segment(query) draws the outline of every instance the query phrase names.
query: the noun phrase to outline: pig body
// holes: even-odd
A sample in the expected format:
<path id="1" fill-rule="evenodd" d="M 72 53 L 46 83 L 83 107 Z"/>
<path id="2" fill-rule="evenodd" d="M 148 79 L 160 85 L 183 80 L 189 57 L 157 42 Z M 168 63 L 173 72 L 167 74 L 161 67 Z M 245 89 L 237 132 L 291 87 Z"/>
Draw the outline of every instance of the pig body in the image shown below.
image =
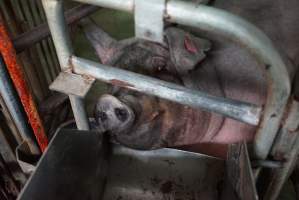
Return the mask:
<path id="1" fill-rule="evenodd" d="M 217 149 L 217 144 L 221 146 L 241 141 L 252 141 L 255 135 L 256 127 L 217 115 L 156 98 L 125 90 L 119 90 L 113 93 L 122 102 L 138 108 L 133 120 L 128 116 L 128 120 L 135 121 L 134 125 L 120 129 L 109 130 L 117 141 L 130 147 L 142 149 L 150 149 L 168 146 L 173 147 L 184 146 L 188 150 L 213 152 L 206 148 L 205 144 L 213 144 L 213 148 Z M 208 38 L 212 43 L 212 49 L 207 53 L 207 57 L 203 60 L 197 60 L 193 68 L 184 69 L 182 65 L 176 66 L 178 62 L 174 62 L 171 41 L 168 41 L 168 46 L 161 46 L 157 47 L 153 44 L 144 46 L 153 46 L 146 58 L 147 74 L 166 80 L 204 91 L 210 94 L 252 103 L 262 106 L 266 102 L 267 92 L 267 85 L 265 73 L 253 57 L 246 51 L 237 45 L 215 34 L 208 34 L 202 31 L 190 29 L 202 38 Z M 297 25 L 299 18 L 299 0 L 278 0 L 274 1 L 266 0 L 261 1 L 251 0 L 242 1 L 234 0 L 217 0 L 212 2 L 213 6 L 226 10 L 246 19 L 261 29 L 269 36 L 287 64 L 290 77 L 294 75 L 299 63 L 299 29 Z M 103 52 L 114 52 L 113 55 L 124 55 L 125 50 L 120 53 L 121 49 L 114 40 L 110 45 L 100 46 L 91 40 L 100 58 L 104 57 L 109 65 L 131 65 L 127 58 L 125 62 L 114 62 L 122 59 L 109 59 L 115 61 L 110 64 L 107 55 L 103 56 Z M 184 35 L 181 40 L 185 41 L 181 47 L 191 51 Z M 195 49 L 199 48 L 193 38 L 191 43 L 195 44 Z M 127 43 L 130 50 L 134 50 L 131 43 Z M 139 43 L 146 44 L 146 41 L 138 41 L 135 45 Z M 137 52 L 134 57 L 139 57 Z M 182 67 L 182 74 L 179 68 Z M 160 66 L 155 68 L 155 64 Z M 87 36 L 91 34 L 86 32 Z M 226 148 L 218 148 L 222 150 Z"/>
<path id="2" fill-rule="evenodd" d="M 291 79 L 293 78 L 298 66 L 299 52 L 299 36 L 299 29 L 297 25 L 299 18 L 299 2 L 295 0 L 288 1 L 280 0 L 271 1 L 267 0 L 260 1 L 252 0 L 241 1 L 233 0 L 217 0 L 213 2 L 213 6 L 226 10 L 238 16 L 242 17 L 258 27 L 273 41 L 274 45 L 279 51 L 288 68 Z M 266 78 L 263 69 L 249 53 L 236 44 L 230 42 L 211 34 L 207 37 L 212 41 L 214 48 L 206 60 L 201 66 L 201 68 L 209 68 L 214 67 L 218 73 L 221 84 L 226 97 L 252 103 L 259 105 L 264 105 L 266 98 L 267 87 Z M 222 128 L 214 139 L 216 143 L 220 142 L 231 143 L 246 139 L 247 140 L 252 140 L 256 129 L 255 127 L 227 118 Z M 209 82 L 206 73 L 199 72 L 198 77 L 205 78 L 204 82 Z"/>

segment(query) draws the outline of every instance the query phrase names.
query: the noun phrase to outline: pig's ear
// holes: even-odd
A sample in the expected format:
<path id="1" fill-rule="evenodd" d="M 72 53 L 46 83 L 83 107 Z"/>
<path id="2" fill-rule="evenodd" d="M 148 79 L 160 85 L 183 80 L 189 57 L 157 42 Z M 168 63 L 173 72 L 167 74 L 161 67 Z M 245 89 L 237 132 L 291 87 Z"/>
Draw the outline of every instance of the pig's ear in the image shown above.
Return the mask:
<path id="1" fill-rule="evenodd" d="M 175 65 L 176 69 L 179 74 L 185 74 L 189 71 L 194 69 L 198 63 L 200 63 L 206 56 L 205 52 L 209 51 L 211 49 L 211 45 L 210 41 L 196 37 L 195 36 L 180 29 L 174 27 L 170 27 L 165 30 L 165 37 L 169 47 L 171 61 Z"/>
<path id="2" fill-rule="evenodd" d="M 115 39 L 110 36 L 97 25 L 92 19 L 88 18 L 83 18 L 85 19 L 80 20 L 79 27 L 83 29 L 84 33 L 88 40 L 96 51 L 97 54 L 103 64 L 107 64 L 112 58 L 113 60 L 114 51 L 116 51 L 118 43 Z"/>

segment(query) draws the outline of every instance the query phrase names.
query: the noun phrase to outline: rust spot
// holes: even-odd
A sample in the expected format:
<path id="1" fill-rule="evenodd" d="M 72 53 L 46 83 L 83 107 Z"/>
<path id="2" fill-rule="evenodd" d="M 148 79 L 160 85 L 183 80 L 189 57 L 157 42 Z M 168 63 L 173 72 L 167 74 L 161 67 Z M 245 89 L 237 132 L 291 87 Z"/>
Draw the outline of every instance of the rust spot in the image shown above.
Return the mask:
<path id="1" fill-rule="evenodd" d="M 110 83 L 116 86 L 127 88 L 134 88 L 135 86 L 126 82 L 120 80 L 114 79 L 108 81 L 110 82 Z"/>
<path id="2" fill-rule="evenodd" d="M 31 92 L 28 87 L 24 74 L 23 69 L 19 63 L 17 62 L 17 58 L 16 53 L 11 40 L 5 27 L 2 19 L 0 16 L 0 51 L 6 65 L 7 69 L 17 91 L 20 98 L 21 102 L 28 117 L 30 125 L 31 125 L 36 138 L 39 145 L 42 151 L 44 151 L 48 144 L 48 140 L 43 127 L 42 122 L 38 113 L 38 111 Z"/>

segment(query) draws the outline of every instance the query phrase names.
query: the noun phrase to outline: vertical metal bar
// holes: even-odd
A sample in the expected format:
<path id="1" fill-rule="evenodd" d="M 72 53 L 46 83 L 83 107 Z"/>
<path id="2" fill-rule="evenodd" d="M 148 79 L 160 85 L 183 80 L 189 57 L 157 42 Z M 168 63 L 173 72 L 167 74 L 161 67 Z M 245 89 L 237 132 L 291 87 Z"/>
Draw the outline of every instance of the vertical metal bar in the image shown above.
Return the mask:
<path id="1" fill-rule="evenodd" d="M 27 115 L 30 123 L 32 127 L 37 140 L 42 151 L 44 151 L 48 144 L 48 140 L 43 127 L 36 105 L 34 101 L 33 96 L 29 89 L 26 81 L 21 67 L 17 61 L 16 53 L 13 47 L 12 41 L 10 39 L 3 23 L 2 18 L 0 18 L 0 51 L 6 64 L 9 73 L 12 79 L 16 89 L 18 93 Z"/>
<path id="2" fill-rule="evenodd" d="M 73 111 L 75 119 L 78 129 L 85 130 L 89 130 L 89 125 L 80 119 L 87 119 L 86 110 L 85 112 L 84 104 L 80 102 L 83 102 L 83 99 L 79 97 L 73 95 L 69 95 L 70 100 L 72 108 L 76 108 L 77 109 L 73 109 Z"/>
<path id="3" fill-rule="evenodd" d="M 279 138 L 278 136 L 277 141 L 272 149 L 272 155 L 274 159 L 286 161 L 281 168 L 273 169 L 270 178 L 267 190 L 264 198 L 262 199 L 268 200 L 272 200 L 277 199 L 281 191 L 284 184 L 287 180 L 289 178 L 290 174 L 293 170 L 298 159 L 299 147 L 299 101 L 293 99 L 289 104 L 288 116 L 287 116 L 279 133 Z"/>
<path id="4" fill-rule="evenodd" d="M 41 152 L 40 151 L 38 147 L 34 141 L 32 137 L 32 133 L 29 128 L 27 123 L 27 119 L 22 112 L 23 109 L 19 101 L 16 93 L 14 93 L 15 89 L 14 88 L 7 72 L 6 69 L 3 59 L 0 56 L 0 94 L 2 97 L 6 105 L 15 124 L 18 130 L 22 137 L 27 143 L 30 149 L 31 153 L 35 154 L 39 154 Z"/>
<path id="5" fill-rule="evenodd" d="M 44 7 L 48 22 L 51 33 L 58 57 L 60 65 L 63 71 L 69 70 L 70 66 L 69 60 L 73 52 L 70 38 L 68 34 L 67 28 L 64 16 L 63 7 L 63 2 L 60 0 L 43 0 L 42 2 Z M 84 107 L 84 103 L 83 99 L 75 96 L 69 95 L 74 115 L 78 129 L 83 130 L 88 130 L 89 126 L 88 119 Z"/>

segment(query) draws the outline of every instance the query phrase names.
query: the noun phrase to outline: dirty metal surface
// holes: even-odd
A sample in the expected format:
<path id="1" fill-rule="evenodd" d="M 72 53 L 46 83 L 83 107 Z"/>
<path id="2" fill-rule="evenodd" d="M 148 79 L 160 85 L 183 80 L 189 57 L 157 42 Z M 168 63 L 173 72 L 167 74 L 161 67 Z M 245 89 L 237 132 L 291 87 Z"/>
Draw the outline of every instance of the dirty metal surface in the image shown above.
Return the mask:
<path id="1" fill-rule="evenodd" d="M 164 15 L 165 0 L 150 0 L 152 1 L 144 0 L 136 0 L 135 3 L 135 35 L 140 38 L 149 40 L 151 41 L 163 43 L 164 39 L 164 32 L 163 34 L 164 28 Z"/>
<path id="2" fill-rule="evenodd" d="M 279 132 L 274 145 L 273 144 L 272 152 L 272 156 L 277 160 L 283 160 L 287 159 L 287 155 L 291 150 L 298 136 L 297 134 L 299 126 L 299 101 L 293 99 L 290 102 L 288 106 L 288 113 L 286 118 L 283 123 L 282 127 Z"/>
<path id="3" fill-rule="evenodd" d="M 227 175 L 230 182 L 241 200 L 258 200 L 258 197 L 256 189 L 255 182 L 252 170 L 246 143 L 245 142 L 243 143 L 230 145 L 229 152 L 228 151 L 227 171 Z"/>
<path id="4" fill-rule="evenodd" d="M 145 199 L 154 200 L 182 199 L 186 200 L 209 199 L 218 199 L 219 192 L 218 187 L 222 181 L 224 170 L 224 161 L 199 154 L 171 149 L 163 149 L 152 151 L 138 151 L 117 145 L 112 145 L 108 148 L 104 145 L 105 141 L 100 135 L 94 132 L 71 130 L 60 130 L 53 139 L 48 149 L 41 159 L 35 172 L 32 177 L 28 182 L 21 194 L 18 200 L 47 200 L 53 199 L 60 200 L 65 199 L 80 200 L 84 199 L 93 200 L 134 200 Z"/>
<path id="5" fill-rule="evenodd" d="M 68 199 L 77 200 L 99 200 L 100 194 L 101 184 L 104 183 L 105 166 L 103 153 L 102 138 L 94 132 L 85 132 L 73 130 L 62 130 L 55 135 L 47 150 L 39 162 L 36 170 L 25 186 L 18 199 L 21 200 L 64 200 Z"/>
<path id="6" fill-rule="evenodd" d="M 114 147 L 110 163 L 109 174 L 103 199 L 108 200 L 116 199 L 129 200 L 141 199 L 154 200 L 183 199 L 186 200 L 213 199 L 219 199 L 219 194 L 217 188 L 221 181 L 223 176 L 224 164 L 222 161 L 213 158 L 198 154 L 171 149 L 163 149 L 151 151 L 138 151 L 119 146 Z"/>
<path id="7" fill-rule="evenodd" d="M 289 104 L 288 114 L 284 121 L 281 129 L 280 129 L 278 137 L 272 149 L 272 155 L 274 159 L 284 162 L 281 168 L 276 168 L 271 170 L 271 174 L 267 190 L 265 194 L 264 199 L 268 200 L 277 199 L 282 189 L 284 184 L 287 180 L 291 174 L 295 166 L 298 159 L 299 149 L 299 103 L 296 99 L 292 99 L 292 100 Z"/>
<path id="8" fill-rule="evenodd" d="M 90 89 L 93 84 L 95 80 L 94 78 L 85 77 L 80 75 L 78 75 L 71 73 L 65 72 L 61 72 L 55 80 L 50 86 L 50 89 L 59 92 L 66 94 L 73 95 L 84 98 Z"/>

